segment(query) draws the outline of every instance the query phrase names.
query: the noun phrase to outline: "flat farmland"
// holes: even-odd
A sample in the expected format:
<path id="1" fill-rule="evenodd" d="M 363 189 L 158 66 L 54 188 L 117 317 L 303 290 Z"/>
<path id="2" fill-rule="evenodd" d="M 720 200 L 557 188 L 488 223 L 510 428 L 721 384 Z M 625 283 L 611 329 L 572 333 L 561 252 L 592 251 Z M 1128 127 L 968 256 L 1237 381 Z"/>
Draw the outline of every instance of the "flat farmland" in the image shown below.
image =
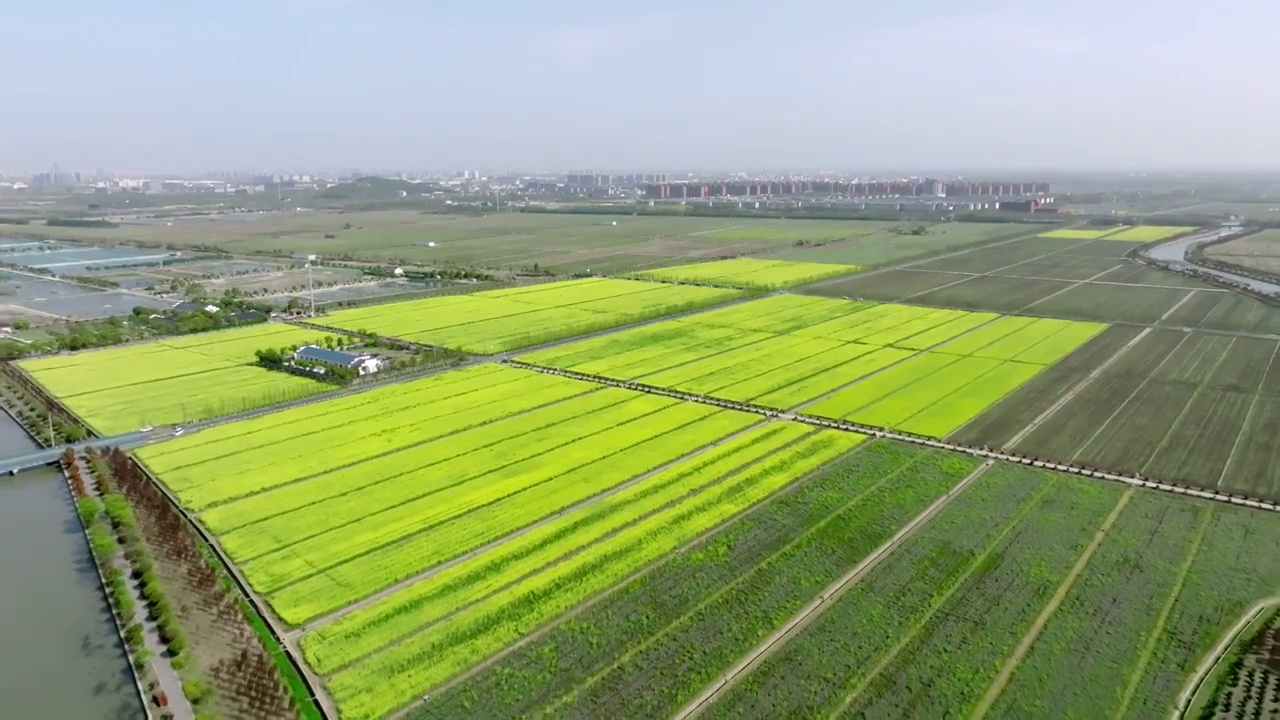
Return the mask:
<path id="1" fill-rule="evenodd" d="M 283 256 L 312 253 L 373 261 L 429 264 L 442 263 L 501 269 L 523 269 L 537 265 L 560 272 L 618 272 L 671 263 L 670 258 L 711 258 L 781 249 L 798 242 L 832 242 L 874 233 L 895 224 L 869 221 L 836 221 L 504 212 L 485 215 L 457 215 L 396 210 L 368 212 L 304 211 L 174 219 L 171 225 L 160 223 L 130 225 L 112 229 L 21 226 L 27 236 L 121 243 L 138 241 L 171 245 L 212 245 L 237 254 L 264 253 Z"/>
<path id="2" fill-rule="evenodd" d="M 1089 229 L 1083 228 L 1066 228 L 1054 230 L 1040 234 L 1040 237 L 1059 239 L 1087 240 L 1100 239 L 1118 232 L 1122 229 L 1118 227 L 1110 227 L 1108 228 Z"/>
<path id="3" fill-rule="evenodd" d="M 783 409 L 790 409 L 942 437 L 1103 330 L 1103 325 L 1047 319 L 1002 317 L 992 314 L 781 295 L 523 355 L 524 362 Z"/>
<path id="4" fill-rule="evenodd" d="M 1280 230 L 1263 230 L 1263 231 L 1223 243 L 1205 247 L 1203 252 L 1211 258 L 1265 273 L 1280 275 Z"/>
<path id="5" fill-rule="evenodd" d="M 528 632 L 640 571 L 858 447 L 863 437 L 488 364 L 226 425 L 142 449 L 138 456 L 199 518 L 284 623 L 304 625 L 302 645 L 307 661 L 324 680 L 344 717 L 382 717 L 514 643 Z M 866 531 L 872 544 L 967 472 L 972 460 L 940 456 L 932 473 L 912 486 L 886 482 L 897 467 L 914 457 L 890 452 L 869 471 L 843 471 L 829 482 L 861 490 L 866 500 L 852 517 L 885 519 Z M 854 501 L 822 489 L 829 514 Z M 817 522 L 806 504 L 792 522 Z"/>
<path id="6" fill-rule="evenodd" d="M 956 277 L 956 282 L 913 296 L 910 301 L 934 306 L 1013 313 L 1036 306 L 1037 313 L 1041 307 L 1036 304 L 1052 295 L 1069 290 L 1073 286 L 1072 282 L 1008 277 L 997 275 L 975 275 L 967 277 Z"/>
<path id="7" fill-rule="evenodd" d="M 366 332 L 481 354 L 498 353 L 724 302 L 743 296 L 738 290 L 617 279 L 589 278 L 569 281 L 378 305 L 334 312 L 319 321 L 326 325 L 346 330 Z"/>
<path id="8" fill-rule="evenodd" d="M 854 273 L 861 270 L 859 266 L 747 258 L 733 259 L 670 267 L 630 274 L 628 277 L 676 283 L 692 283 L 734 288 L 774 290 Z"/>
<path id="9" fill-rule="evenodd" d="M 955 439 L 964 442 L 1008 447 L 1037 456 L 1073 461 L 1107 469 L 1138 473 L 1166 480 L 1266 497 L 1280 497 L 1280 486 L 1271 470 L 1280 459 L 1280 451 L 1274 442 L 1280 387 L 1280 370 L 1273 366 L 1279 343 L 1273 340 L 1158 329 L 1112 328 L 1042 378 L 1027 384 L 956 433 Z M 1016 439 L 1017 431 L 1065 399 L 1064 403 L 1025 436 Z"/>
<path id="10" fill-rule="evenodd" d="M 705 686 L 712 695 L 701 717 L 855 717 L 906 718 L 960 716 L 983 718 L 1090 717 L 1167 718 L 1179 689 L 1201 657 L 1246 608 L 1280 584 L 1280 556 L 1270 550 L 1280 538 L 1280 525 L 1271 514 L 1162 496 L 1019 467 L 997 468 L 985 474 L 882 562 L 844 592 L 829 600 L 797 633 L 765 652 L 760 661 L 726 687 Z"/>
<path id="11" fill-rule="evenodd" d="M 1154 325 L 1189 298 L 1194 291 L 1186 289 L 1121 285 L 1082 284 L 1063 288 L 1062 292 L 1038 300 L 1026 311 L 1058 317 L 1074 318 L 1096 321 L 1120 321 Z"/>
<path id="12" fill-rule="evenodd" d="M 823 262 L 867 266 L 878 266 L 910 259 L 958 251 L 970 247 L 977 247 L 1029 234 L 1033 230 L 1013 224 L 961 223 L 941 223 L 924 226 L 924 231 L 918 234 L 913 231 L 919 226 L 905 225 L 901 227 L 883 229 L 873 234 L 853 236 L 850 240 L 813 247 L 794 247 L 769 256 L 768 258 L 804 262 Z"/>
<path id="13" fill-rule="evenodd" d="M 19 366 L 89 425 L 104 436 L 136 430 L 145 425 L 165 425 L 210 418 L 276 404 L 332 389 L 329 385 L 306 378 L 267 370 L 256 365 L 255 351 L 316 342 L 323 338 L 323 332 L 272 323 L 105 349 L 20 361 Z"/>
<path id="14" fill-rule="evenodd" d="M 1195 231 L 1197 227 L 1159 226 L 1136 226 L 1106 235 L 1105 239 L 1113 241 L 1124 241 L 1140 243 L 1144 243 L 1167 239 Z"/>

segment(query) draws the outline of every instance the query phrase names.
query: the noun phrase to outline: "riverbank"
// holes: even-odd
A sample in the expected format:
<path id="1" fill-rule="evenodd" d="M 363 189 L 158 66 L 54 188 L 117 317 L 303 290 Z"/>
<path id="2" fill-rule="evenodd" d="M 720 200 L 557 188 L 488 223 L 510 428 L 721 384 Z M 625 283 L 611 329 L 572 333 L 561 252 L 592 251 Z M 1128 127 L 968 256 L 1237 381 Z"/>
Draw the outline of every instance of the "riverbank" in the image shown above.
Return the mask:
<path id="1" fill-rule="evenodd" d="M 103 718 L 107 720 L 134 720 L 145 715 L 125 650 L 118 634 L 62 474 L 56 467 L 35 469 L 16 476 L 0 476 L 0 571 L 7 580 L 0 584 L 0 606 L 7 610 L 0 618 L 0 697 L 4 698 L 6 716 L 26 718 Z M 0 452 L 7 454 L 35 450 L 39 448 L 8 415 L 0 412 Z"/>

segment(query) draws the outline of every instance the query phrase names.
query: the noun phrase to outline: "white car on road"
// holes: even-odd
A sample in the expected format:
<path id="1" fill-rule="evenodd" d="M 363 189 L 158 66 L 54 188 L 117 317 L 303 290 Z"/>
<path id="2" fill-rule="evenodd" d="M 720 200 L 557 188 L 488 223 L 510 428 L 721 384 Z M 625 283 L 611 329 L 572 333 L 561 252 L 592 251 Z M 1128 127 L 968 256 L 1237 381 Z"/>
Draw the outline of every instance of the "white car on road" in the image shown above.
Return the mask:
<path id="1" fill-rule="evenodd" d="M 141 428 L 140 428 L 139 432 L 144 433 L 148 433 L 154 430 L 153 426 L 147 425 Z"/>

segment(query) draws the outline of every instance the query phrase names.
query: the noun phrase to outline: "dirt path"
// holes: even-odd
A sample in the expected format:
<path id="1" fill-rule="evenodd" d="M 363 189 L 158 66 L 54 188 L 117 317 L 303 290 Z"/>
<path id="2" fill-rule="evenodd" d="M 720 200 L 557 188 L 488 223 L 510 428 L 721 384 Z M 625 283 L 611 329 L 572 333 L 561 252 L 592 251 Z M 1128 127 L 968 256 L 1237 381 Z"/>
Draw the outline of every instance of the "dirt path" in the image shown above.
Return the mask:
<path id="1" fill-rule="evenodd" d="M 994 465 L 994 461 L 986 461 L 949 490 L 856 565 L 821 592 L 819 596 L 736 663 L 720 678 L 673 715 L 675 720 L 684 720 L 693 716 L 742 676 L 760 664 L 779 646 L 784 643 L 816 618 L 851 587 L 873 570 L 886 557 L 949 504 L 953 499 Z"/>
<path id="2" fill-rule="evenodd" d="M 1022 639 L 1013 653 L 1006 661 L 984 696 L 970 716 L 970 720 L 982 720 L 990 710 L 1013 676 L 1017 668 L 1029 652 L 1040 634 L 1061 605 L 1097 550 L 1136 492 L 1132 487 L 1122 496 L 1070 571 Z"/>
<path id="3" fill-rule="evenodd" d="M 1239 636 L 1256 620 L 1259 615 L 1273 608 L 1280 607 L 1280 594 L 1260 601 L 1249 608 L 1225 634 L 1207 655 L 1201 660 L 1192 676 L 1178 695 L 1176 706 L 1170 718 L 1178 720 L 1184 717 L 1186 710 L 1206 679 L 1210 676 L 1217 666 L 1226 656 L 1232 646 L 1239 640 Z"/>
<path id="4" fill-rule="evenodd" d="M 600 593 L 574 606 L 570 610 L 543 624 L 537 629 L 433 690 L 436 694 L 450 689 L 498 663 L 511 654 L 550 633 L 553 629 L 585 612 L 631 583 L 660 567 L 670 558 L 698 545 L 744 518 L 753 514 L 777 499 L 796 491 L 832 464 L 827 463 L 790 483 L 749 507 L 731 516 L 687 541 L 678 549 L 647 564 Z M 429 700 L 430 695 L 424 695 L 421 700 L 412 702 L 389 716 L 393 720 L 402 720 L 416 707 Z M 863 443 L 853 449 L 842 458 L 859 452 L 870 443 Z"/>
<path id="5" fill-rule="evenodd" d="M 168 701 L 167 709 L 178 720 L 195 720 L 195 711 L 183 692 L 182 680 L 173 666 L 165 644 L 160 636 L 157 624 L 149 617 L 147 602 L 142 593 L 140 581 L 132 576 L 132 568 L 121 547 L 117 546 L 115 555 L 111 560 L 113 567 L 119 571 L 126 582 L 134 601 L 133 620 L 143 628 L 144 647 L 150 652 L 150 663 L 156 680 Z M 88 495 L 101 501 L 102 495 L 99 486 L 82 457 L 77 456 L 76 461 Z M 150 698 L 144 696 L 143 701 L 150 714 L 151 710 Z"/>
<path id="6" fill-rule="evenodd" d="M 1113 715 L 1113 720 L 1120 720 L 1124 717 L 1154 652 L 1156 644 L 1162 635 L 1169 616 L 1180 594 L 1208 530 L 1212 516 L 1212 507 L 1206 506 L 1201 509 L 1203 515 L 1174 584 L 1158 617 L 1154 628 L 1150 633 L 1137 662 L 1134 665 L 1120 703 Z"/>
<path id="7" fill-rule="evenodd" d="M 1275 366 L 1276 355 L 1280 352 L 1280 343 L 1277 343 L 1267 367 L 1262 376 L 1255 390 L 1244 420 L 1221 473 L 1215 484 L 1215 488 L 1220 488 L 1230 469 L 1238 451 L 1241 441 L 1248 430 L 1259 399 L 1262 395 L 1261 391 L 1271 371 Z"/>

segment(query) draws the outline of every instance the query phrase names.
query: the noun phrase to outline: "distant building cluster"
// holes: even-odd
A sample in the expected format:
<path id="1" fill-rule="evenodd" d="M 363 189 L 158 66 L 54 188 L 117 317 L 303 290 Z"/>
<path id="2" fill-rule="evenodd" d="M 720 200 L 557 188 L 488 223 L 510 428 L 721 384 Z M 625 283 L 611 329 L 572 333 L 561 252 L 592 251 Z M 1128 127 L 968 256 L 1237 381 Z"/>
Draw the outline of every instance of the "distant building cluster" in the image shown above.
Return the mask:
<path id="1" fill-rule="evenodd" d="M 854 199 L 904 197 L 1018 197 L 1044 195 L 1050 192 L 1050 183 L 1044 182 L 942 181 L 934 178 L 907 178 L 890 180 L 754 180 L 666 182 L 649 183 L 642 188 L 644 198 L 655 200 L 688 200 L 726 198 L 816 196 Z"/>

